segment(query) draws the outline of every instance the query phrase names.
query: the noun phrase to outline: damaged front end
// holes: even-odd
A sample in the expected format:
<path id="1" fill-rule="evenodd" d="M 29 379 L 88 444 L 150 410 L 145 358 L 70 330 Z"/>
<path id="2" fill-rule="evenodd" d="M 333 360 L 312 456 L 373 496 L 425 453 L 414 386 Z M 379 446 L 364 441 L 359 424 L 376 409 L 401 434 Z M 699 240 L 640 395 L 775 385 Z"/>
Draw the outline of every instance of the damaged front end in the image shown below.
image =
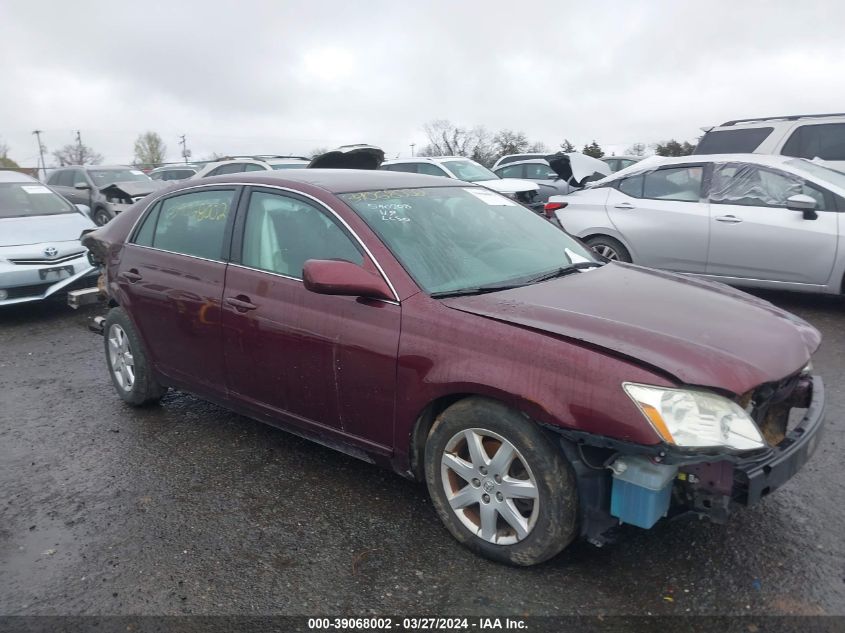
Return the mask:
<path id="1" fill-rule="evenodd" d="M 781 486 L 799 471 L 815 452 L 820 440 L 825 408 L 824 386 L 820 377 L 813 376 L 806 369 L 781 381 L 761 385 L 738 400 L 737 404 L 747 410 L 765 440 L 764 448 L 745 451 L 721 451 L 717 449 L 691 450 L 665 444 L 646 446 L 628 443 L 587 433 L 555 428 L 563 451 L 572 465 L 578 480 L 582 537 L 600 547 L 609 540 L 614 528 L 623 523 L 649 529 L 661 518 L 693 513 L 717 523 L 724 523 L 736 507 L 752 505 Z"/>

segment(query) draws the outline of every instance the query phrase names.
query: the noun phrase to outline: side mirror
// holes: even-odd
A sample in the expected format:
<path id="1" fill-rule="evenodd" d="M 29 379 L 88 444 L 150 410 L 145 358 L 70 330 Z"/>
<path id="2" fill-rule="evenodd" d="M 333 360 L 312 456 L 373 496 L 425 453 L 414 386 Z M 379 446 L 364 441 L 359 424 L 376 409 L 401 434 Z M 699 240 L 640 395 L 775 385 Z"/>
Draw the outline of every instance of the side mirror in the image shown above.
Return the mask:
<path id="1" fill-rule="evenodd" d="M 319 294 L 363 297 L 375 299 L 393 300 L 394 298 L 384 279 L 376 273 L 371 272 L 360 266 L 349 262 L 336 260 L 307 260 L 303 268 L 303 281 L 306 289 Z"/>
<path id="2" fill-rule="evenodd" d="M 75 204 L 76 209 L 82 213 L 87 217 L 90 219 L 91 217 L 91 211 L 89 206 L 82 204 Z"/>
<path id="3" fill-rule="evenodd" d="M 78 190 L 87 190 L 91 189 L 90 185 L 88 183 L 82 182 L 77 182 L 74 184 L 74 188 Z"/>
<path id="4" fill-rule="evenodd" d="M 803 212 L 803 219 L 814 220 L 818 217 L 816 212 L 817 202 L 813 197 L 805 194 L 797 194 L 790 197 L 786 200 L 786 207 L 791 210 Z"/>

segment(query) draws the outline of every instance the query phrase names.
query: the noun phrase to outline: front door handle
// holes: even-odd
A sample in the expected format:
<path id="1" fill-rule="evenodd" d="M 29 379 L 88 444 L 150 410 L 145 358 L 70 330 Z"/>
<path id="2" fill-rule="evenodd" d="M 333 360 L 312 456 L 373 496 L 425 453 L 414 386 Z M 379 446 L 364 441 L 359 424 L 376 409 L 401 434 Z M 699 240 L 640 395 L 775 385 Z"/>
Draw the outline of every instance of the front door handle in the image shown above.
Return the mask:
<path id="1" fill-rule="evenodd" d="M 142 275 L 139 274 L 137 269 L 132 269 L 119 273 L 119 277 L 131 283 L 136 283 L 142 279 Z"/>
<path id="2" fill-rule="evenodd" d="M 628 210 L 633 209 L 636 207 L 634 205 L 628 202 L 623 202 L 616 205 L 615 204 L 615 208 L 620 209 L 624 209 Z"/>
<path id="3" fill-rule="evenodd" d="M 235 297 L 227 297 L 225 300 L 227 304 L 232 306 L 239 312 L 245 312 L 256 309 L 258 307 L 250 301 L 249 297 L 243 295 L 239 295 Z"/>
<path id="4" fill-rule="evenodd" d="M 719 222 L 728 223 L 740 223 L 744 220 L 733 215 L 727 215 L 723 216 L 719 216 L 714 219 Z"/>

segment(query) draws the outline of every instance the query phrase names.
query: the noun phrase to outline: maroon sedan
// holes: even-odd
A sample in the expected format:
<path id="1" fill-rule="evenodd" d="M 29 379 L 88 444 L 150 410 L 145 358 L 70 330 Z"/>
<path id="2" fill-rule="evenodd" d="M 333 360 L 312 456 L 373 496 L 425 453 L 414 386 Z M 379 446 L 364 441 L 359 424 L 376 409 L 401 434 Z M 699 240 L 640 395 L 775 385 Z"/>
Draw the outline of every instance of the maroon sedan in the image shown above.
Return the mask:
<path id="1" fill-rule="evenodd" d="M 395 172 L 315 169 L 188 181 L 152 195 L 83 240 L 104 266 L 111 309 L 104 323 L 106 361 L 117 394 L 132 406 L 157 402 L 168 387 L 189 391 L 237 411 L 426 482 L 436 510 L 453 536 L 477 553 L 507 563 L 529 565 L 551 558 L 578 536 L 600 545 L 620 522 L 648 529 L 663 516 L 690 511 L 723 522 L 735 505 L 750 505 L 788 480 L 810 458 L 820 435 L 824 408 L 822 380 L 811 375 L 810 358 L 821 338 L 810 325 L 764 301 L 719 284 L 604 260 L 526 208 L 483 187 L 443 178 Z"/>

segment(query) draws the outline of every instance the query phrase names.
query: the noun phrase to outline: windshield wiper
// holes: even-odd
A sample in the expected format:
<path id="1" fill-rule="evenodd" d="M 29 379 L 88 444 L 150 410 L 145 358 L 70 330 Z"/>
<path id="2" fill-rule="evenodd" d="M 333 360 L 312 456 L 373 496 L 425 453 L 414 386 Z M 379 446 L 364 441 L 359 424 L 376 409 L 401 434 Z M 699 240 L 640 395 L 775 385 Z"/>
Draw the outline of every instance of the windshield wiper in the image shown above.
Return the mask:
<path id="1" fill-rule="evenodd" d="M 524 286 L 525 282 L 520 283 L 494 284 L 481 286 L 454 290 L 430 293 L 431 298 L 444 298 L 484 294 L 512 289 Z"/>
<path id="2" fill-rule="evenodd" d="M 548 272 L 537 276 L 531 279 L 526 283 L 530 284 L 537 283 L 568 275 L 583 270 L 603 266 L 604 262 L 578 262 Z"/>

